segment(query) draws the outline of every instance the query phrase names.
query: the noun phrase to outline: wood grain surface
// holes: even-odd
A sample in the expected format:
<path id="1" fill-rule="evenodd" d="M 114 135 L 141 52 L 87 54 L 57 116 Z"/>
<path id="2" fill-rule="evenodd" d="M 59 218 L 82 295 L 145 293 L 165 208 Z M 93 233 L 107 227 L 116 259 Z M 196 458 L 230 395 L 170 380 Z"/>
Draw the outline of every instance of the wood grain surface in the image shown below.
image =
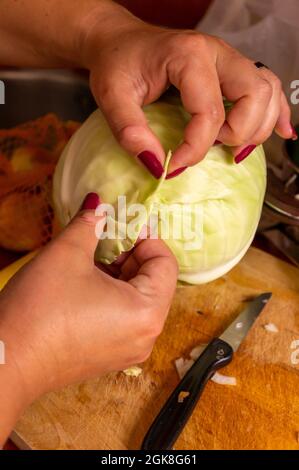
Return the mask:
<path id="1" fill-rule="evenodd" d="M 291 349 L 292 342 L 299 339 L 299 270 L 259 250 L 251 248 L 241 263 L 223 278 L 203 286 L 178 288 L 165 328 L 154 349 L 152 356 L 143 366 L 143 374 L 137 378 L 127 377 L 122 373 L 115 373 L 44 396 L 28 409 L 17 425 L 12 439 L 22 448 L 41 449 L 138 449 L 149 426 L 170 393 L 179 381 L 173 363 L 176 358 L 183 356 L 187 357 L 191 349 L 201 343 L 206 343 L 214 336 L 220 334 L 245 305 L 246 300 L 265 291 L 273 291 L 273 296 L 237 352 L 232 363 L 220 372 L 237 378 L 237 386 L 220 385 L 209 381 L 192 417 L 176 444 L 176 449 L 299 449 L 299 365 L 292 364 L 291 355 L 295 351 Z M 275 323 L 279 331 L 273 334 L 265 329 L 264 324 Z"/>

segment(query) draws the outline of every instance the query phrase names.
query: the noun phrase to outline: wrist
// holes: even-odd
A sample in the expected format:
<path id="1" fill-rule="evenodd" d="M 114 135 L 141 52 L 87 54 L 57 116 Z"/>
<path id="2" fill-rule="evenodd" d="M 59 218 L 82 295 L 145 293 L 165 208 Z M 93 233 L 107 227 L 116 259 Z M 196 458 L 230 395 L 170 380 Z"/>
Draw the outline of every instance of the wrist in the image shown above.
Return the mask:
<path id="1" fill-rule="evenodd" d="M 97 2 L 96 6 L 82 17 L 80 23 L 76 37 L 76 48 L 79 53 L 80 66 L 90 70 L 93 65 L 95 57 L 100 55 L 101 51 L 109 45 L 113 47 L 113 40 L 120 35 L 136 29 L 144 27 L 145 23 L 133 15 L 123 7 L 109 0 L 105 0 L 102 2 Z"/>
<path id="2" fill-rule="evenodd" d="M 0 417 L 1 421 L 0 432 L 0 449 L 5 442 L 19 418 L 29 404 L 34 400 L 33 387 L 27 385 L 31 382 L 24 379 L 24 371 L 22 371 L 22 364 L 18 362 L 18 357 L 15 352 L 15 348 L 16 344 L 11 344 L 19 341 L 9 331 L 3 320 L 5 313 L 0 304 L 0 313 L 1 317 L 0 330 L 0 344 L 1 348 L 0 365 Z"/>
<path id="3" fill-rule="evenodd" d="M 8 300 L 4 293 L 1 293 L 0 312 L 0 339 L 3 352 L 4 352 L 0 366 L 0 407 L 9 401 L 13 402 L 15 410 L 20 412 L 43 393 L 47 391 L 47 380 L 36 352 L 33 343 L 27 335 L 28 325 L 22 325 L 18 324 L 18 315 L 20 307 L 18 307 Z"/>

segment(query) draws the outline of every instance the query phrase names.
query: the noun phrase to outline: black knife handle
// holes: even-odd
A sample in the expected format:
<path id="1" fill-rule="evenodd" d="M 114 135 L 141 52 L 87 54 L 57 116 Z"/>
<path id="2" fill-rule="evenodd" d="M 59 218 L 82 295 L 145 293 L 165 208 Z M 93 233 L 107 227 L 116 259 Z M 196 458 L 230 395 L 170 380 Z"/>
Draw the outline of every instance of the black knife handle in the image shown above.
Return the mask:
<path id="1" fill-rule="evenodd" d="M 144 439 L 141 449 L 146 450 L 170 450 L 173 446 L 182 431 L 193 411 L 202 393 L 207 382 L 217 370 L 225 366 L 232 360 L 233 354 L 233 350 L 229 344 L 217 338 L 211 341 L 191 368 L 186 374 L 169 398 L 156 418 L 151 426 Z M 186 392 L 189 394 L 183 399 L 179 400 L 181 392 Z"/>

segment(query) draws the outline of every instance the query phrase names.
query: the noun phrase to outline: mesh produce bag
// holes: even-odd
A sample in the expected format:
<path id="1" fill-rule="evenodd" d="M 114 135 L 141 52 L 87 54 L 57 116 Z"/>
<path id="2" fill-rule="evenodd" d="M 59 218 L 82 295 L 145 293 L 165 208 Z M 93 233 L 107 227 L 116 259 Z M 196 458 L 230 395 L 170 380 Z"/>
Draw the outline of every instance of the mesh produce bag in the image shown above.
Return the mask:
<path id="1" fill-rule="evenodd" d="M 25 123 L 12 129 L 0 130 L 0 246 L 6 249 L 17 251 L 26 251 L 35 249 L 48 242 L 58 230 L 58 225 L 55 219 L 51 196 L 52 192 L 52 177 L 56 164 L 63 149 L 71 136 L 78 128 L 80 124 L 72 121 L 62 122 L 53 114 L 49 114 L 36 120 Z"/>

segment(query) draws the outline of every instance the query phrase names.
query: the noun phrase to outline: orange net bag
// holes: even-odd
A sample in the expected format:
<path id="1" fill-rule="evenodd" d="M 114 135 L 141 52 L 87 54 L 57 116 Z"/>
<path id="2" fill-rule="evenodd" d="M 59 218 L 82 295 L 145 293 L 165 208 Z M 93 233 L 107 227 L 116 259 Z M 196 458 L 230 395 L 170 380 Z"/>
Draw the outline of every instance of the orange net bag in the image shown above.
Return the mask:
<path id="1" fill-rule="evenodd" d="M 63 149 L 72 135 L 79 128 L 80 123 L 72 121 L 62 122 L 53 114 L 49 114 L 36 120 L 25 123 L 12 129 L 0 130 L 0 246 L 6 249 L 17 251 L 27 251 L 35 249 L 47 243 L 58 230 L 58 224 L 55 219 L 52 201 L 52 179 L 56 164 Z"/>

